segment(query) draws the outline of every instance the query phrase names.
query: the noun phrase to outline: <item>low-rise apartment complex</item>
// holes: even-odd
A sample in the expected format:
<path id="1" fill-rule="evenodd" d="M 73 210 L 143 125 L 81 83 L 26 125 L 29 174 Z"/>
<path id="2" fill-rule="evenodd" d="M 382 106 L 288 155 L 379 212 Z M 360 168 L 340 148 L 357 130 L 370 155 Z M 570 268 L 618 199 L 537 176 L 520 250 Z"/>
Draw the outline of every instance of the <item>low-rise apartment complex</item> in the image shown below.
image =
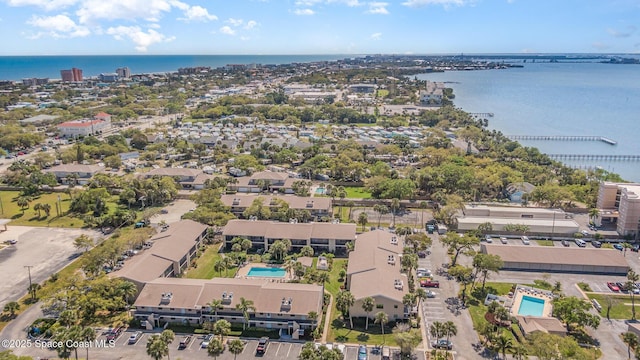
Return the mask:
<path id="1" fill-rule="evenodd" d="M 48 173 L 53 173 L 57 181 L 62 184 L 67 184 L 72 183 L 82 185 L 86 185 L 93 176 L 104 171 L 104 167 L 96 165 L 72 164 L 61 164 L 47 169 L 43 169 L 43 172 Z"/>
<path id="2" fill-rule="evenodd" d="M 222 231 L 226 247 L 230 248 L 235 237 L 250 239 L 254 249 L 263 249 L 267 251 L 272 244 L 277 240 L 287 239 L 291 241 L 293 251 L 297 251 L 306 246 L 310 246 L 317 252 L 346 253 L 347 243 L 355 241 L 356 224 L 312 223 L 295 223 L 264 221 L 240 220 L 230 220 Z"/>
<path id="3" fill-rule="evenodd" d="M 410 309 L 406 309 L 403 303 L 403 296 L 409 292 L 407 276 L 401 272 L 401 257 L 403 253 L 403 245 L 396 235 L 382 230 L 377 230 L 360 234 L 357 238 L 354 249 L 349 255 L 346 284 L 347 288 L 355 298 L 354 304 L 348 312 L 353 316 L 359 317 L 372 316 L 372 313 L 367 314 L 362 307 L 363 300 L 369 296 L 375 301 L 375 309 L 373 313 L 384 311 L 388 316 L 389 320 L 405 319 L 409 315 Z"/>
<path id="4" fill-rule="evenodd" d="M 317 318 L 309 318 L 309 313 L 322 314 L 323 287 L 319 285 L 275 282 L 263 279 L 215 278 L 210 280 L 194 279 L 159 278 L 146 284 L 135 302 L 135 318 L 141 320 L 142 325 L 150 329 L 161 326 L 166 322 L 186 324 L 200 324 L 206 321 L 215 321 L 219 319 L 225 319 L 233 323 L 246 323 L 242 312 L 236 308 L 241 298 L 252 301 L 256 311 L 249 311 L 248 325 L 270 329 L 287 329 L 295 340 L 303 334 L 305 329 L 314 329 Z M 221 300 L 221 306 L 217 311 L 209 305 L 212 300 Z"/>
<path id="5" fill-rule="evenodd" d="M 600 184 L 597 202 L 597 207 L 599 210 L 599 215 L 596 221 L 600 223 L 605 222 L 617 224 L 616 229 L 619 234 L 625 236 L 631 236 L 637 239 L 640 232 L 640 184 L 636 183 L 624 183 L 604 182 Z"/>
<path id="6" fill-rule="evenodd" d="M 492 224 L 493 231 L 504 231 L 505 226 L 510 224 L 515 225 L 527 225 L 531 233 L 556 234 L 573 234 L 579 230 L 579 224 L 573 219 L 572 215 L 558 209 L 553 209 L 525 207 L 493 206 L 479 205 L 465 205 L 462 216 L 457 218 L 458 224 L 458 230 L 466 231 L 477 229 L 479 225 L 487 222 Z"/>
<path id="7" fill-rule="evenodd" d="M 331 216 L 332 203 L 330 198 L 310 197 L 286 196 L 260 195 L 261 196 L 251 195 L 234 194 L 232 195 L 222 195 L 221 200 L 225 206 L 229 206 L 232 212 L 237 216 L 241 215 L 247 208 L 251 206 L 256 199 L 260 199 L 264 205 L 269 207 L 274 211 L 280 200 L 287 202 L 289 209 L 298 210 L 308 210 L 313 220 L 317 221 L 324 217 Z"/>

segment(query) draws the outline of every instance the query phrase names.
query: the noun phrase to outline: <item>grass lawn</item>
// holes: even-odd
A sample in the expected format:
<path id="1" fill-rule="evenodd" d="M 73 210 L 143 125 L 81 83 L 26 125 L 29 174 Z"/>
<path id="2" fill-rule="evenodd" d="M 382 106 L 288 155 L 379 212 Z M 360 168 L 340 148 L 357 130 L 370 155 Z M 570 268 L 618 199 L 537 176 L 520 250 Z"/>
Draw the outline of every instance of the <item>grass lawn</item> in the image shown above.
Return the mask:
<path id="1" fill-rule="evenodd" d="M 596 299 L 602 307 L 600 314 L 603 318 L 606 318 L 607 308 L 607 298 L 612 299 L 612 304 L 609 315 L 611 319 L 622 319 L 627 320 L 632 318 L 632 313 L 631 300 L 629 295 L 607 295 L 603 294 L 587 293 L 586 295 L 591 299 Z M 637 317 L 640 317 L 640 297 L 636 296 L 636 311 Z"/>
<path id="2" fill-rule="evenodd" d="M 487 308 L 484 304 L 484 296 L 478 287 L 473 293 L 468 293 L 468 298 L 467 303 L 469 306 L 469 311 L 473 325 L 476 330 L 482 327 L 487 321 L 484 317 L 487 311 Z M 508 283 L 487 282 L 485 286 L 485 294 L 488 293 L 499 295 L 506 295 L 512 288 L 514 284 Z M 514 343 L 518 343 L 517 342 L 509 328 L 501 328 L 502 333 L 511 338 Z"/>
<path id="3" fill-rule="evenodd" d="M 190 267 L 187 271 L 184 277 L 196 279 L 211 279 L 214 277 L 234 277 L 237 271 L 237 268 L 231 268 L 221 273 L 214 270 L 213 264 L 222 257 L 219 250 L 223 243 L 218 243 L 220 244 L 209 245 L 196 261 L 196 267 Z"/>
<path id="4" fill-rule="evenodd" d="M 1 217 L 12 219 L 10 225 L 34 226 L 67 227 L 81 227 L 85 224 L 81 219 L 65 216 L 57 217 L 56 206 L 58 196 L 60 196 L 60 203 L 63 213 L 68 211 L 70 204 L 69 195 L 62 193 L 44 193 L 34 198 L 29 207 L 23 211 L 15 202 L 21 193 L 17 191 L 0 191 Z M 33 207 L 36 203 L 47 204 L 51 206 L 50 214 L 47 218 L 45 211 L 41 211 L 40 218 Z"/>
<path id="5" fill-rule="evenodd" d="M 379 89 L 381 90 L 377 90 L 377 97 L 383 98 L 389 95 L 389 91 L 384 89 Z"/>
<path id="6" fill-rule="evenodd" d="M 370 199 L 371 197 L 371 193 L 367 188 L 363 187 L 345 187 L 345 189 L 347 196 L 345 197 L 349 198 L 366 199 Z"/>
<path id="7" fill-rule="evenodd" d="M 554 246 L 554 244 L 552 240 L 535 240 L 539 246 Z"/>

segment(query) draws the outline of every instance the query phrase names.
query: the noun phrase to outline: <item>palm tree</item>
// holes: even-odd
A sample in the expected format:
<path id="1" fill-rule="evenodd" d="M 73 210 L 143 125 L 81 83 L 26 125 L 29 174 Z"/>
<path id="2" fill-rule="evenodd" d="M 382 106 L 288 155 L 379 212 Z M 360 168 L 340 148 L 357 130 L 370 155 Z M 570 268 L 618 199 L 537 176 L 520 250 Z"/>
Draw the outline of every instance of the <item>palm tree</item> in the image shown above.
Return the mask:
<path id="1" fill-rule="evenodd" d="M 396 224 L 395 222 L 395 218 L 397 214 L 397 212 L 400 207 L 400 201 L 398 198 L 394 198 L 391 200 L 392 220 L 392 225 L 394 228 Z"/>
<path id="2" fill-rule="evenodd" d="M 228 346 L 229 350 L 234 356 L 234 360 L 236 360 L 236 356 L 241 353 L 244 349 L 244 345 L 245 345 L 243 341 L 239 339 L 234 339 L 229 342 Z"/>
<path id="3" fill-rule="evenodd" d="M 427 294 L 426 290 L 422 288 L 418 288 L 415 292 L 415 297 L 417 301 L 417 306 L 419 307 L 421 302 L 427 298 Z"/>
<path id="4" fill-rule="evenodd" d="M 222 309 L 222 300 L 218 299 L 213 299 L 206 305 L 210 307 L 210 312 L 213 312 L 214 316 L 214 321 L 217 321 L 217 311 L 221 309 Z"/>
<path id="5" fill-rule="evenodd" d="M 39 219 L 41 216 L 42 204 L 40 203 L 36 203 L 33 208 L 33 210 L 37 212 L 37 215 Z"/>
<path id="6" fill-rule="evenodd" d="M 348 201 L 347 201 L 346 205 L 349 209 L 348 218 L 349 221 L 351 221 L 352 210 L 355 205 L 354 201 L 350 200 Z"/>
<path id="7" fill-rule="evenodd" d="M 315 326 L 316 320 L 317 322 L 318 314 L 316 311 L 311 311 L 307 314 L 307 318 L 313 321 L 313 326 Z"/>
<path id="8" fill-rule="evenodd" d="M 224 337 L 228 335 L 230 333 L 231 329 L 231 323 L 224 319 L 222 319 L 215 322 L 213 330 L 214 334 L 218 335 L 220 336 L 220 340 L 224 343 Z"/>
<path id="9" fill-rule="evenodd" d="M 600 213 L 598 208 L 591 208 L 588 212 L 589 219 L 593 222 L 595 223 L 595 221 L 598 217 Z"/>
<path id="10" fill-rule="evenodd" d="M 437 321 L 436 321 L 431 324 L 429 331 L 432 337 L 437 341 L 442 337 L 445 331 L 444 324 L 444 323 Z M 437 356 L 438 349 L 437 347 L 435 350 Z"/>
<path id="11" fill-rule="evenodd" d="M 24 196 L 20 196 L 16 201 L 17 204 L 21 209 L 24 215 L 24 213 L 25 209 L 29 207 L 30 199 L 29 197 Z"/>
<path id="12" fill-rule="evenodd" d="M 382 215 L 387 214 L 389 211 L 388 207 L 386 205 L 382 204 L 376 204 L 375 206 L 374 204 L 373 210 L 378 213 L 378 223 L 377 227 L 379 228 L 380 227 L 381 219 Z"/>
<path id="13" fill-rule="evenodd" d="M 457 328 L 455 324 L 451 321 L 448 321 L 443 324 L 443 332 L 446 337 L 446 338 L 449 343 L 450 338 L 453 336 L 457 335 Z"/>
<path id="14" fill-rule="evenodd" d="M 349 312 L 350 307 L 355 303 L 355 299 L 353 295 L 348 291 L 341 291 L 337 296 L 336 303 L 336 307 L 341 313 L 344 320 L 345 315 L 349 313 L 350 328 L 353 328 L 352 318 Z"/>
<path id="15" fill-rule="evenodd" d="M 630 290 L 634 288 L 634 284 L 638 282 L 640 279 L 640 275 L 638 274 L 633 270 L 629 270 L 627 277 L 628 281 L 626 285 L 629 290 L 629 293 L 631 297 L 632 307 L 632 320 L 636 320 L 635 303 L 635 295 L 633 291 Z"/>
<path id="16" fill-rule="evenodd" d="M 295 266 L 296 262 L 296 261 L 292 259 L 287 259 L 283 265 L 283 268 L 286 270 L 287 274 L 290 274 Z"/>
<path id="17" fill-rule="evenodd" d="M 521 345 L 517 345 L 512 348 L 512 353 L 514 358 L 518 360 L 523 360 L 521 359 L 527 358 L 528 352 L 526 347 Z"/>
<path id="18" fill-rule="evenodd" d="M 365 330 L 368 330 L 369 314 L 373 309 L 375 304 L 375 303 L 374 299 L 370 297 L 367 297 L 363 299 L 362 304 L 362 308 L 366 313 L 366 323 Z"/>
<path id="19" fill-rule="evenodd" d="M 220 276 L 222 276 L 222 271 L 225 270 L 226 270 L 226 263 L 223 258 L 219 258 L 215 260 L 213 265 L 214 271 L 216 271 L 220 273 Z"/>
<path id="20" fill-rule="evenodd" d="M 496 348 L 499 353 L 501 352 L 503 356 L 503 359 L 506 359 L 506 351 L 509 349 L 513 348 L 513 342 L 511 338 L 507 336 L 503 333 L 496 339 L 494 343 Z"/>
<path id="21" fill-rule="evenodd" d="M 15 315 L 15 312 L 19 310 L 20 309 L 20 305 L 19 303 L 15 301 L 11 301 L 6 304 L 5 305 L 3 309 L 4 312 L 8 312 L 12 319 Z"/>
<path id="22" fill-rule="evenodd" d="M 83 341 L 91 343 L 97 338 L 95 330 L 91 327 L 83 327 L 80 333 L 80 337 L 82 341 Z M 87 360 L 89 359 L 89 350 L 90 346 L 86 346 L 86 356 Z"/>
<path id="23" fill-rule="evenodd" d="M 375 314 L 375 318 L 374 322 L 376 323 L 380 323 L 381 327 L 381 331 L 383 336 L 383 344 L 384 342 L 384 324 L 388 322 L 388 316 L 384 311 L 380 311 Z"/>
<path id="24" fill-rule="evenodd" d="M 358 225 L 359 223 L 362 227 L 362 231 L 364 232 L 365 226 L 367 224 L 368 220 L 367 214 L 364 211 L 360 213 L 358 217 Z"/>
<path id="25" fill-rule="evenodd" d="M 216 358 L 221 355 L 224 351 L 224 345 L 221 340 L 215 338 L 210 341 L 210 342 L 208 346 L 207 351 L 209 355 L 214 357 L 214 359 L 218 359 Z"/>
<path id="26" fill-rule="evenodd" d="M 638 336 L 634 333 L 630 332 L 626 332 L 622 334 L 623 340 L 623 342 L 627 344 L 628 350 L 628 359 L 631 359 L 631 348 L 636 348 L 634 347 L 638 346 L 639 342 Z"/>
<path id="27" fill-rule="evenodd" d="M 147 343 L 146 348 L 147 355 L 156 360 L 160 360 L 165 357 L 169 355 L 169 349 L 168 344 L 162 339 L 161 335 L 155 334 L 149 338 Z"/>
<path id="28" fill-rule="evenodd" d="M 425 224 L 424 221 L 424 212 L 428 205 L 426 201 L 422 201 L 419 203 L 419 207 L 421 210 L 421 224 L 420 228 L 424 229 Z"/>
<path id="29" fill-rule="evenodd" d="M 31 295 L 32 301 L 35 301 L 37 298 L 37 291 L 41 289 L 41 285 L 37 283 L 33 283 L 28 287 L 28 291 Z"/>
<path id="30" fill-rule="evenodd" d="M 127 304 L 129 304 L 129 300 L 137 294 L 137 289 L 134 283 L 133 283 L 129 281 L 122 281 L 118 286 L 118 290 L 121 294 L 122 298 L 123 297 Z"/>
<path id="31" fill-rule="evenodd" d="M 325 271 L 322 271 L 318 273 L 317 277 L 317 281 L 324 286 L 330 279 L 330 275 L 329 273 Z"/>
<path id="32" fill-rule="evenodd" d="M 47 203 L 41 205 L 42 209 L 45 213 L 47 217 L 50 215 L 51 207 L 51 205 Z"/>
<path id="33" fill-rule="evenodd" d="M 256 309 L 252 300 L 248 300 L 241 296 L 240 301 L 236 306 L 236 309 L 242 312 L 244 320 L 243 325 L 243 330 L 245 329 L 245 325 L 246 323 L 249 328 L 250 326 L 250 316 L 249 312 L 251 311 L 255 311 Z"/>

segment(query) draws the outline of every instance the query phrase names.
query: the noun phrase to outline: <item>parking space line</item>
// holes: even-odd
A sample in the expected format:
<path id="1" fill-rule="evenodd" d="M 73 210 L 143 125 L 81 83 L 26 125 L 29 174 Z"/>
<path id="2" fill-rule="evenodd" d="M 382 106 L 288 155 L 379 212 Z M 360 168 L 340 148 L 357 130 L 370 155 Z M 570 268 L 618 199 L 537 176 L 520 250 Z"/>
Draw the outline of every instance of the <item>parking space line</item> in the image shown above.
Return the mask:
<path id="1" fill-rule="evenodd" d="M 278 345 L 275 355 L 277 357 L 279 351 L 281 346 L 282 346 L 282 343 L 278 343 Z"/>
<path id="2" fill-rule="evenodd" d="M 289 344 L 289 350 L 288 348 L 287 353 L 286 357 L 288 358 L 293 344 Z"/>

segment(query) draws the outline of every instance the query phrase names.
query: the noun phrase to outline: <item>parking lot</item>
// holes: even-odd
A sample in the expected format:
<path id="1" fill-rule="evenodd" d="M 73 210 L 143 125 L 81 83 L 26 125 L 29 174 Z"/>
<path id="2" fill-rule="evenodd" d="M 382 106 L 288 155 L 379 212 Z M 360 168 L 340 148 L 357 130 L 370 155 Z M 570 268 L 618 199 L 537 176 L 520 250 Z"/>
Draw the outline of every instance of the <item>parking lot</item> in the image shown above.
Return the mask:
<path id="1" fill-rule="evenodd" d="M 11 275 L 5 276 L 0 284 L 0 309 L 8 302 L 17 300 L 26 293 L 29 283 L 29 271 L 33 283 L 40 283 L 72 261 L 79 252 L 73 245 L 73 240 L 82 234 L 87 234 L 95 239 L 99 236 L 98 232 L 82 229 L 68 229 L 21 226 L 7 226 L 8 230 L 0 234 L 0 243 L 9 240 L 17 240 L 16 244 L 6 246 L 0 250 L 0 273 Z"/>
<path id="2" fill-rule="evenodd" d="M 129 344 L 129 337 L 136 331 L 128 330 L 120 334 L 115 340 L 113 346 L 90 348 L 89 355 L 91 359 L 105 360 L 126 359 L 137 359 L 148 358 L 146 351 L 146 345 L 149 341 L 149 337 L 159 332 L 144 332 L 135 344 Z M 298 342 L 270 341 L 266 351 L 263 355 L 256 355 L 257 339 L 241 339 L 246 343 L 243 352 L 236 356 L 236 360 L 254 359 L 275 360 L 296 360 L 305 342 Z M 184 335 L 176 334 L 174 341 L 169 345 L 170 359 L 211 359 L 206 348 L 202 348 L 201 344 L 205 335 L 192 335 L 192 339 L 185 349 L 178 349 L 180 342 Z M 32 348 L 15 351 L 16 354 L 29 355 L 34 357 L 51 357 L 55 355 L 54 350 Z M 354 345 L 345 345 L 343 351 L 346 359 L 357 359 L 358 347 Z M 373 347 L 368 347 L 368 360 L 381 360 L 380 354 L 373 351 Z M 97 335 L 98 342 L 107 340 L 107 329 L 99 329 Z M 218 359 L 223 360 L 233 360 L 235 356 L 226 350 Z M 425 360 L 424 355 L 420 353 L 416 360 Z M 84 355 L 86 350 L 82 349 L 78 352 Z"/>

